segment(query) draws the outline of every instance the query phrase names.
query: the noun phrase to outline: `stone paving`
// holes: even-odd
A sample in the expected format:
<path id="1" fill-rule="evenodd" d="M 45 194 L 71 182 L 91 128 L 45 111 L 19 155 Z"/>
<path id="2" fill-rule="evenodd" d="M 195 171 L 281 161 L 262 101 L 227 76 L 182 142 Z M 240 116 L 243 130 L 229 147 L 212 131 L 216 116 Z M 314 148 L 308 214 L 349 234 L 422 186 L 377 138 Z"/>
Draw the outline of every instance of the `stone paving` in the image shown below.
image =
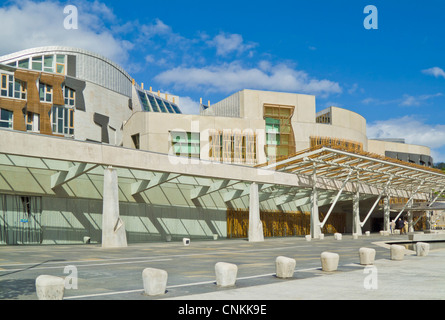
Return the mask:
<path id="1" fill-rule="evenodd" d="M 253 243 L 243 240 L 192 241 L 188 247 L 181 242 L 131 244 L 126 248 L 103 249 L 98 245 L 18 246 L 0 246 L 0 300 L 37 300 L 35 280 L 40 274 L 76 278 L 76 282 L 70 281 L 71 288 L 65 289 L 64 300 L 162 300 L 166 299 L 195 300 L 306 300 L 397 299 L 445 299 L 445 249 L 432 247 L 427 257 L 416 256 L 414 251 L 409 250 L 402 261 L 390 260 L 389 242 L 408 242 L 407 236 L 396 235 L 386 236 L 373 234 L 353 239 L 352 235 L 343 235 L 342 240 L 334 240 L 334 236 L 327 236 L 322 240 L 306 241 L 305 237 L 266 238 L 264 242 Z M 164 295 L 148 296 L 143 294 L 142 271 L 146 268 L 158 268 L 168 271 L 167 291 Z M 226 262 L 238 265 L 238 273 L 235 287 L 221 288 L 216 285 L 214 265 L 218 262 Z M 279 255 L 296 259 L 296 266 L 293 279 L 280 279 L 275 276 L 275 260 Z M 340 257 L 338 269 L 332 272 L 321 271 L 320 254 L 325 251 L 338 253 Z M 376 252 L 375 265 L 366 267 L 359 264 L 359 251 L 361 247 L 375 248 Z"/>

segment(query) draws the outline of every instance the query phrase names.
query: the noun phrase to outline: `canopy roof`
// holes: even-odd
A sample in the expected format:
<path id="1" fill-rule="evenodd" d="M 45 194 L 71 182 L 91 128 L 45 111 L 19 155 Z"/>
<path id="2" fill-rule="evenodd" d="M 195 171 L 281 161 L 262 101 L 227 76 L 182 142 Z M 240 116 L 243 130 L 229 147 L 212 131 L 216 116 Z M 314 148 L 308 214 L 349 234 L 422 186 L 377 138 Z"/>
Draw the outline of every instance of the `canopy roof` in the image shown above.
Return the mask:
<path id="1" fill-rule="evenodd" d="M 440 190 L 445 189 L 445 174 L 440 170 L 411 163 L 367 152 L 354 150 L 354 152 L 349 151 L 342 147 L 330 146 L 331 147 L 319 146 L 304 150 L 273 163 L 266 163 L 258 166 L 263 168 L 283 172 L 292 173 L 298 175 L 311 175 L 315 173 L 317 177 L 321 177 L 338 180 L 343 180 L 349 177 L 349 182 L 358 182 L 377 187 L 382 188 L 389 185 L 393 188 L 409 191 L 424 192 L 428 193 L 434 190 Z"/>

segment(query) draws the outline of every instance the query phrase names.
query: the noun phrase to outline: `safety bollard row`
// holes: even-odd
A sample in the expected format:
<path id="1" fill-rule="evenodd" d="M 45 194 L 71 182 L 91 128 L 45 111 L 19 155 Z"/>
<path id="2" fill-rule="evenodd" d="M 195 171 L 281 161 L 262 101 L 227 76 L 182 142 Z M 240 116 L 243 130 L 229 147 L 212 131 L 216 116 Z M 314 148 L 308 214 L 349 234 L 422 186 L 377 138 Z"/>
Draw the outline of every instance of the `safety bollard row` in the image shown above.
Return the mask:
<path id="1" fill-rule="evenodd" d="M 39 300 L 62 300 L 64 295 L 65 283 L 65 278 L 48 275 L 41 275 L 36 278 L 36 292 Z M 167 271 L 161 269 L 149 268 L 145 268 L 142 272 L 142 279 L 145 296 L 156 296 L 166 294 L 168 275 Z M 219 287 L 234 287 L 236 283 L 238 271 L 238 267 L 236 264 L 224 262 L 216 262 L 215 267 L 216 285 Z M 275 274 L 278 279 L 287 279 L 292 278 L 295 271 L 296 263 L 296 259 L 279 255 L 275 260 Z M 339 265 L 340 255 L 337 253 L 324 251 L 320 254 L 321 268 L 322 272 L 333 272 L 337 270 Z M 358 251 L 358 256 L 360 265 L 373 265 L 376 257 L 376 250 L 372 248 L 362 247 Z M 403 260 L 406 250 L 403 245 L 392 244 L 390 247 L 390 260 L 399 261 Z M 430 244 L 422 242 L 417 242 L 415 246 L 417 256 L 427 256 L 429 252 Z M 189 245 L 189 239 L 184 239 L 184 245 Z M 341 234 L 337 234 L 337 240 L 341 240 Z"/>

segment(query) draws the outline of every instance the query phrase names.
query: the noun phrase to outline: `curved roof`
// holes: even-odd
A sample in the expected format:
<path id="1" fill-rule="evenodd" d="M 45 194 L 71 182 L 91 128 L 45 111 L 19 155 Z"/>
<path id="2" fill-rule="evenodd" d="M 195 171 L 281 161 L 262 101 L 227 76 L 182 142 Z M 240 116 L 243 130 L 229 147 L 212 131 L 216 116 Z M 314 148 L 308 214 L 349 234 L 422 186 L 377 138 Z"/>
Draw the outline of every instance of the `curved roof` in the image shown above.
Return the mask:
<path id="1" fill-rule="evenodd" d="M 109 59 L 104 56 L 84 49 L 72 47 L 64 46 L 43 46 L 41 47 L 36 47 L 23 50 L 6 55 L 0 56 L 0 63 L 7 63 L 7 61 L 14 60 L 19 58 L 36 54 L 45 53 L 63 52 L 66 53 L 78 53 L 90 56 L 103 61 L 109 64 L 120 71 L 127 76 L 131 82 L 132 78 L 121 66 Z"/>
<path id="2" fill-rule="evenodd" d="M 71 47 L 59 46 L 44 46 L 23 50 L 0 57 L 0 63 L 7 64 L 14 61 L 38 55 L 61 54 L 76 56 L 75 73 L 75 77 L 98 84 L 104 87 L 124 95 L 131 97 L 132 78 L 122 67 L 111 60 L 101 55 L 83 49 Z"/>

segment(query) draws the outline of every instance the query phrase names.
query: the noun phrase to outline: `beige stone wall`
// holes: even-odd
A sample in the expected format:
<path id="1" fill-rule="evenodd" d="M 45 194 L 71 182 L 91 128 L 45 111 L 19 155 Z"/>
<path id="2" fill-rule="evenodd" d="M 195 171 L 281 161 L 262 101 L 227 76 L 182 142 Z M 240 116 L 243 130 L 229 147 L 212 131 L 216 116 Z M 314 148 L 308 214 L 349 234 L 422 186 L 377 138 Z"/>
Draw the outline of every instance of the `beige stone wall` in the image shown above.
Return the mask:
<path id="1" fill-rule="evenodd" d="M 213 116 L 135 112 L 124 125 L 123 142 L 124 147 L 133 147 L 131 135 L 140 134 L 140 149 L 164 153 L 168 153 L 171 145 L 169 131 L 187 131 L 200 132 L 201 150 L 201 159 L 208 160 L 208 146 L 209 138 L 208 131 L 212 129 L 221 130 L 245 130 L 250 129 L 257 133 L 257 154 L 258 164 L 267 161 L 264 150 L 265 136 L 264 105 L 294 106 L 294 113 L 291 121 L 295 139 L 296 152 L 310 147 L 310 137 L 329 137 L 362 143 L 364 150 L 382 155 L 387 151 L 403 152 L 417 154 L 430 155 L 429 147 L 372 140 L 368 140 L 366 133 L 366 118 L 352 111 L 336 107 L 328 107 L 331 114 L 331 124 L 316 123 L 316 112 L 315 96 L 309 95 L 277 92 L 253 90 L 246 89 L 232 95 L 231 99 L 239 99 L 235 106 L 239 109 L 239 117 Z"/>
<path id="2" fill-rule="evenodd" d="M 415 154 L 419 154 L 431 156 L 431 152 L 430 148 L 425 146 L 393 142 L 376 140 L 368 139 L 368 151 L 374 153 L 385 156 L 385 151 L 399 152 Z"/>
<path id="3" fill-rule="evenodd" d="M 109 117 L 108 132 L 110 145 L 121 145 L 123 137 L 121 129 L 123 122 L 131 116 L 132 112 L 128 106 L 129 97 L 128 97 L 112 91 L 90 82 L 86 82 L 86 86 L 83 93 L 85 101 L 85 111 L 76 110 L 74 114 L 75 135 L 75 139 L 80 140 L 89 140 L 101 141 L 101 127 L 95 124 L 93 120 L 94 113 L 99 113 Z"/>

